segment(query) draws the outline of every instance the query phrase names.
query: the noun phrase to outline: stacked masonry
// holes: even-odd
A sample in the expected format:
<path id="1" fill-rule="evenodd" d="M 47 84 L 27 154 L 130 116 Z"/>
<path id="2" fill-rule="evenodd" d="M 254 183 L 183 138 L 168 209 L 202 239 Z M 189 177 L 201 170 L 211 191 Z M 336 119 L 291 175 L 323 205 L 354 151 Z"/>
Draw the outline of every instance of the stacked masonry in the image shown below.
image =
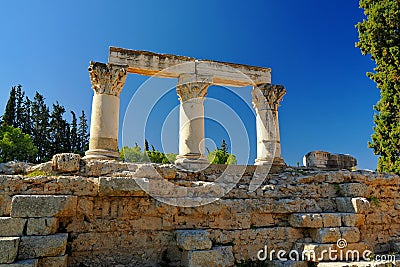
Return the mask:
<path id="1" fill-rule="evenodd" d="M 66 250 L 68 239 L 68 233 L 58 233 L 59 229 L 60 221 L 65 220 L 65 218 L 75 216 L 77 201 L 77 197 L 61 195 L 56 196 L 48 195 L 17 195 L 12 198 L 10 217 L 0 217 L 0 267 L 30 267 L 43 266 L 62 267 L 67 266 L 67 259 Z"/>
<path id="2" fill-rule="evenodd" d="M 19 261 L 28 260 L 25 264 L 48 266 L 176 266 L 287 266 L 303 267 L 310 263 L 316 266 L 368 266 L 369 262 L 346 263 L 328 262 L 311 256 L 304 261 L 290 261 L 282 262 L 277 259 L 277 251 L 308 250 L 336 249 L 337 238 L 345 238 L 348 244 L 344 250 L 357 249 L 361 252 L 368 249 L 377 254 L 387 254 L 400 251 L 400 176 L 359 171 L 355 172 L 346 171 L 324 172 L 288 168 L 282 173 L 270 173 L 254 166 L 237 166 L 213 165 L 201 172 L 195 173 L 182 171 L 171 165 L 132 164 L 110 161 L 90 161 L 64 156 L 51 169 L 51 164 L 45 163 L 42 168 L 50 166 L 51 175 L 32 177 L 18 175 L 0 175 L 0 217 L 6 217 L 0 221 L 0 256 L 2 264 L 15 264 Z M 213 194 L 213 188 L 222 172 L 228 177 L 228 182 L 241 178 L 224 197 L 207 205 L 191 207 L 173 206 L 157 200 L 144 191 L 137 183 L 145 179 L 157 181 L 161 178 L 180 186 L 180 190 L 160 188 L 178 196 L 185 189 L 200 187 Z M 256 255 L 266 244 L 269 251 L 276 250 L 271 262 L 260 262 Z M 265 179 L 260 187 L 251 193 L 248 189 L 250 181 L 260 175 Z"/>

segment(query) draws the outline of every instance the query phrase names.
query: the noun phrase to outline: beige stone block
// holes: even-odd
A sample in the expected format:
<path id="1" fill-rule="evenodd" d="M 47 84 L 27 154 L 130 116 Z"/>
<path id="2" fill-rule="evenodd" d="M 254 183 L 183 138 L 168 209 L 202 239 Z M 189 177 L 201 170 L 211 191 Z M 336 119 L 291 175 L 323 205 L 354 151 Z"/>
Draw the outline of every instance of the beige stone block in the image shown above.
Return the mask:
<path id="1" fill-rule="evenodd" d="M 73 216 L 76 214 L 77 200 L 77 196 L 57 195 L 18 195 L 13 197 L 12 202 L 11 217 L 64 217 Z"/>
<path id="2" fill-rule="evenodd" d="M 18 218 L 4 217 L 0 217 L 0 236 L 4 237 L 11 236 L 22 236 L 23 234 L 24 226 L 26 222 L 26 219 Z"/>
<path id="3" fill-rule="evenodd" d="M 52 161 L 52 166 L 53 170 L 62 173 L 79 171 L 81 155 L 70 153 L 63 153 L 61 154 L 57 154 L 53 156 Z"/>
<path id="4" fill-rule="evenodd" d="M 339 229 L 338 227 L 335 227 L 331 228 L 326 228 L 314 229 L 310 230 L 310 235 L 314 242 L 319 243 L 335 243 L 341 238 L 341 234 Z"/>
<path id="5" fill-rule="evenodd" d="M 370 190 L 368 186 L 364 184 L 358 183 L 346 183 L 342 184 L 339 184 L 340 189 L 340 193 L 343 194 L 344 197 L 366 197 L 370 194 Z"/>
<path id="6" fill-rule="evenodd" d="M 58 218 L 50 217 L 46 218 L 30 218 L 28 219 L 27 230 L 27 235 L 47 235 L 54 234 L 57 232 L 58 228 Z"/>
<path id="7" fill-rule="evenodd" d="M 355 243 L 360 241 L 360 232 L 358 228 L 356 227 L 340 227 L 340 231 L 342 238 L 346 240 L 349 243 Z"/>
<path id="8" fill-rule="evenodd" d="M 128 177 L 100 177 L 99 180 L 99 195 L 102 196 L 123 196 L 132 195 L 136 192 L 137 193 L 144 193 L 140 186 L 137 183 L 134 178 Z"/>
<path id="9" fill-rule="evenodd" d="M 326 227 L 340 227 L 342 223 L 342 219 L 341 214 L 337 213 L 325 213 L 321 214 L 323 221 L 323 226 Z"/>
<path id="10" fill-rule="evenodd" d="M 0 263 L 12 263 L 15 259 L 18 253 L 18 249 L 20 241 L 20 237 L 0 237 Z"/>
<path id="11" fill-rule="evenodd" d="M 292 227 L 305 228 L 319 228 L 323 227 L 323 220 L 321 214 L 317 214 L 307 213 L 309 214 L 303 213 L 294 213 L 296 214 L 291 214 L 289 217 L 289 223 Z"/>
<path id="12" fill-rule="evenodd" d="M 67 255 L 63 255 L 65 256 L 52 257 L 48 257 L 40 258 L 39 260 L 39 264 L 37 265 L 41 266 L 46 267 L 46 266 L 57 267 L 67 267 Z"/>
<path id="13" fill-rule="evenodd" d="M 207 250 L 211 248 L 212 247 L 212 243 L 209 237 L 209 233 L 207 231 L 203 230 L 179 230 L 175 232 L 176 236 L 176 239 L 178 247 L 182 249 L 187 251 L 192 250 Z"/>
<path id="14" fill-rule="evenodd" d="M 29 259 L 33 258 L 46 257 L 61 256 L 65 254 L 66 247 L 68 234 L 54 234 L 56 235 L 40 236 L 27 236 L 21 237 L 20 245 L 19 246 L 18 259 Z"/>
<path id="15" fill-rule="evenodd" d="M 365 213 L 369 210 L 370 206 L 370 205 L 369 201 L 365 198 L 361 197 L 350 198 L 352 197 L 340 197 L 336 198 L 337 209 L 339 212 L 354 213 Z"/>
<path id="16" fill-rule="evenodd" d="M 24 260 L 18 261 L 8 264 L 0 264 L 0 267 L 37 267 L 38 265 L 38 259 L 30 259 L 28 260 Z M 52 267 L 54 266 L 48 265 L 46 266 L 50 266 Z"/>
<path id="17" fill-rule="evenodd" d="M 222 266 L 226 267 L 233 266 L 235 261 L 234 256 L 232 251 L 232 247 L 227 246 L 225 247 L 216 247 L 211 250 L 191 251 L 187 252 L 184 256 L 185 259 L 182 261 L 187 262 L 187 267 L 203 267 L 218 266 Z"/>

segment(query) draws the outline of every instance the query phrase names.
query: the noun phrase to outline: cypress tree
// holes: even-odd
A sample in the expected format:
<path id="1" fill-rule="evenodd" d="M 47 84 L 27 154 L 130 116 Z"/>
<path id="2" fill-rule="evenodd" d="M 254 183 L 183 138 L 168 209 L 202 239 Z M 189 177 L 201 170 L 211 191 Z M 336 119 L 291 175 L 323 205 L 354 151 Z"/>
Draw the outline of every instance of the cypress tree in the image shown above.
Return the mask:
<path id="1" fill-rule="evenodd" d="M 3 116 L 3 121 L 6 125 L 15 127 L 16 117 L 16 87 L 12 87 L 11 89 L 9 98 L 7 102 L 5 112 Z"/>
<path id="2" fill-rule="evenodd" d="M 49 110 L 44 101 L 44 97 L 40 93 L 36 92 L 34 99 L 32 103 L 32 137 L 34 145 L 37 147 L 38 151 L 36 162 L 42 162 L 50 159 L 50 155 L 49 151 L 50 147 L 49 128 Z"/>
<path id="3" fill-rule="evenodd" d="M 61 105 L 60 105 L 57 100 L 56 104 L 53 104 L 53 109 L 50 116 L 50 122 L 49 126 L 50 134 L 50 157 L 58 153 L 68 152 L 70 151 L 69 136 L 69 124 L 63 117 L 65 112 L 65 108 Z"/>
<path id="4" fill-rule="evenodd" d="M 84 155 L 84 152 L 88 150 L 89 148 L 89 136 L 87 120 L 84 110 L 83 109 L 81 115 L 79 118 L 79 123 L 77 132 L 78 138 L 78 152 L 82 155 Z"/>
<path id="5" fill-rule="evenodd" d="M 374 117 L 375 127 L 369 147 L 373 149 L 375 154 L 379 156 L 377 170 L 383 172 L 390 172 L 400 174 L 400 70 L 400 0 L 360 0 L 360 7 L 364 9 L 364 13 L 368 17 L 356 25 L 359 33 L 359 42 L 355 45 L 360 48 L 363 55 L 370 55 L 376 64 L 374 71 L 367 74 L 377 85 L 380 91 L 381 97 L 374 108 L 377 112 Z"/>
<path id="6" fill-rule="evenodd" d="M 15 110 L 15 123 L 14 127 L 22 129 L 23 119 L 24 121 L 25 109 L 24 111 L 25 105 L 24 100 L 25 96 L 25 92 L 22 89 L 22 87 L 19 83 L 16 88 L 16 97 Z"/>
<path id="7" fill-rule="evenodd" d="M 77 120 L 75 112 L 71 111 L 72 117 L 70 132 L 70 148 L 71 152 L 78 152 L 79 150 L 79 144 L 77 126 Z"/>

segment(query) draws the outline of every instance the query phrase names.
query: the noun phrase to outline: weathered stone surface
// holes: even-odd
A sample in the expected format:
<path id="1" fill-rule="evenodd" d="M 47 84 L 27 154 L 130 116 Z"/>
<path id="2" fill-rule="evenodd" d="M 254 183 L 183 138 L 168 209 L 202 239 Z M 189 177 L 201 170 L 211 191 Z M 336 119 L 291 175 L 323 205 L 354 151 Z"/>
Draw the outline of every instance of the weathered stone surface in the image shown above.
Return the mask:
<path id="1" fill-rule="evenodd" d="M 356 213 L 363 213 L 367 212 L 370 207 L 370 203 L 369 202 L 366 198 L 360 197 L 353 198 L 349 197 L 337 197 L 336 200 L 337 208 L 339 212 Z"/>
<path id="2" fill-rule="evenodd" d="M 37 265 L 41 266 L 46 267 L 46 266 L 57 267 L 66 267 L 67 265 L 67 255 L 63 255 L 65 256 L 52 257 L 48 257 L 40 258 L 39 260 L 39 264 Z"/>
<path id="3" fill-rule="evenodd" d="M 352 170 L 357 164 L 357 160 L 353 157 L 349 155 L 339 154 L 333 154 L 328 152 L 322 151 L 313 151 L 306 154 L 303 159 L 304 166 L 317 168 L 324 169 L 334 169 L 338 170 L 345 169 Z"/>
<path id="4" fill-rule="evenodd" d="M 358 228 L 356 227 L 340 227 L 341 238 L 345 239 L 348 243 L 355 243 L 360 241 L 360 232 Z"/>
<path id="5" fill-rule="evenodd" d="M 211 266 L 222 267 L 226 267 L 233 266 L 235 260 L 232 251 L 232 247 L 228 246 L 224 247 L 216 247 L 211 250 L 191 251 L 187 252 L 187 258 L 186 262 L 188 267 L 207 267 Z"/>
<path id="6" fill-rule="evenodd" d="M 332 228 L 326 228 L 314 229 L 310 230 L 310 234 L 314 242 L 319 243 L 336 243 L 341 237 L 341 233 L 338 227 L 334 227 Z"/>
<path id="7" fill-rule="evenodd" d="M 289 216 L 289 223 L 292 227 L 309 228 L 319 228 L 323 227 L 323 219 L 321 215 L 319 214 L 312 214 L 296 213 Z"/>
<path id="8" fill-rule="evenodd" d="M 134 178 L 130 177 L 99 177 L 99 196 L 132 196 L 136 195 L 141 196 L 146 194 L 137 183 Z"/>
<path id="9" fill-rule="evenodd" d="M 0 237 L 0 263 L 12 263 L 15 259 L 18 253 L 18 249 L 20 241 L 20 237 Z"/>
<path id="10" fill-rule="evenodd" d="M 176 239 L 178 247 L 182 249 L 187 251 L 192 250 L 207 250 L 211 248 L 212 247 L 212 243 L 209 237 L 209 233 L 207 231 L 203 230 L 179 230 L 175 232 L 176 236 Z"/>
<path id="11" fill-rule="evenodd" d="M 23 234 L 24 226 L 26 222 L 26 219 L 17 218 L 5 217 L 0 217 L 0 236 L 4 237 L 13 236 L 22 236 Z"/>
<path id="12" fill-rule="evenodd" d="M 52 161 L 48 161 L 48 162 L 41 163 L 36 165 L 30 166 L 27 168 L 26 173 L 28 173 L 28 174 L 36 171 L 39 172 L 41 172 L 49 174 L 53 172 L 53 170 L 52 165 L 53 165 Z"/>
<path id="13" fill-rule="evenodd" d="M 61 256 L 65 254 L 66 247 L 68 234 L 55 234 L 57 235 L 41 236 L 25 236 L 21 237 L 18 254 L 18 259 L 27 259 L 43 257 L 48 257 Z"/>
<path id="14" fill-rule="evenodd" d="M 54 234 L 57 232 L 58 226 L 58 218 L 50 217 L 45 217 L 43 218 L 30 218 L 28 219 L 27 230 L 27 235 L 47 235 Z"/>
<path id="15" fill-rule="evenodd" d="M 326 227 L 338 227 L 342 225 L 342 218 L 341 214 L 337 213 L 325 213 L 321 214 L 323 221 L 323 226 Z"/>
<path id="16" fill-rule="evenodd" d="M 30 259 L 28 260 L 22 260 L 7 264 L 0 264 L 0 267 L 35 267 L 39 266 L 38 262 L 40 261 L 37 259 Z M 50 265 L 43 265 L 46 266 L 52 266 Z"/>
<path id="17" fill-rule="evenodd" d="M 18 195 L 13 197 L 12 201 L 11 216 L 14 217 L 63 217 L 73 216 L 76 214 L 77 198 L 76 196 L 69 196 L 47 195 Z"/>
<path id="18" fill-rule="evenodd" d="M 75 172 L 79 170 L 80 162 L 80 158 L 81 158 L 79 154 L 67 153 L 63 153 L 61 154 L 57 154 L 53 156 L 52 161 L 52 168 L 53 170 L 61 173 L 74 172 Z"/>
<path id="19" fill-rule="evenodd" d="M 370 195 L 370 190 L 367 185 L 359 183 L 346 183 L 338 185 L 340 189 L 339 193 L 340 193 L 345 197 L 366 197 Z"/>
<path id="20" fill-rule="evenodd" d="M 0 163 L 0 175 L 1 173 L 8 174 L 24 174 L 29 166 L 29 164 L 24 162 L 16 162 L 12 161 L 10 162 L 4 163 Z"/>

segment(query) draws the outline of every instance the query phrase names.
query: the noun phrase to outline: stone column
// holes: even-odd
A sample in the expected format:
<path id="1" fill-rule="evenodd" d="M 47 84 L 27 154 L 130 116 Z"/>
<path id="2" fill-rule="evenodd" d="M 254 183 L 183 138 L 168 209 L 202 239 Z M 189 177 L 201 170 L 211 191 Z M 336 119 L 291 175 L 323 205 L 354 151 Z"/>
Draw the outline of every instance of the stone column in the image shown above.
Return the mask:
<path id="1" fill-rule="evenodd" d="M 278 110 L 279 104 L 286 92 L 284 86 L 267 84 L 261 84 L 254 87 L 252 91 L 253 101 L 252 99 L 253 105 L 256 111 L 257 145 L 257 157 L 255 161 L 255 165 L 267 165 L 272 163 L 276 165 L 285 165 L 284 161 L 281 154 L 280 135 L 279 129 Z"/>
<path id="2" fill-rule="evenodd" d="M 92 104 L 92 109 L 90 131 L 90 138 L 89 149 L 85 154 L 85 158 L 90 159 L 94 158 L 99 159 L 119 159 L 118 142 L 119 110 L 120 101 L 119 96 L 126 80 L 127 74 L 125 66 L 106 64 L 95 62 L 91 62 L 88 69 L 92 86 L 94 93 Z"/>
<path id="3" fill-rule="evenodd" d="M 177 92 L 180 102 L 180 121 L 179 144 L 179 154 L 175 163 L 189 169 L 198 169 L 205 165 L 208 165 L 209 163 L 205 155 L 204 128 L 204 101 L 208 88 L 212 82 L 212 76 L 200 75 L 189 73 L 191 74 L 180 74 L 177 87 Z"/>

